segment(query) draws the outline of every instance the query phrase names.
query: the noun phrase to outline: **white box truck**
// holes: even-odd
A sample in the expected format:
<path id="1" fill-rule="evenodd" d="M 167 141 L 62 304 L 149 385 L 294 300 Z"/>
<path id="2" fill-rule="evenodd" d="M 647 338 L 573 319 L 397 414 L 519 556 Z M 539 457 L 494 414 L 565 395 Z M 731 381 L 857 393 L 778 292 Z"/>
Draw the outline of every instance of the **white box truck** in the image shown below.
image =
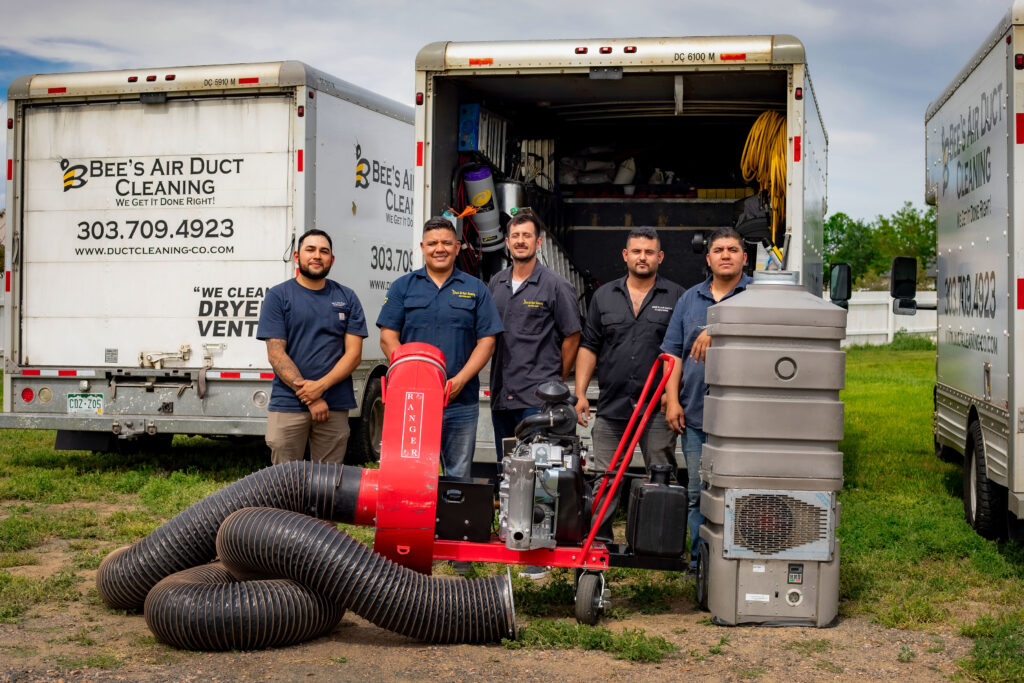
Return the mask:
<path id="1" fill-rule="evenodd" d="M 0 427 L 57 429 L 57 448 L 109 449 L 117 438 L 167 439 L 172 434 L 263 435 L 273 369 L 255 332 L 265 291 L 296 273 L 291 257 L 297 235 L 312 227 L 331 234 L 337 259 L 330 276 L 355 289 L 367 314 L 369 334 L 354 382 L 362 416 L 352 440 L 356 455 L 369 456 L 378 445 L 381 414 L 378 377 L 386 370 L 373 321 L 392 279 L 413 267 L 413 110 L 295 61 L 24 76 L 10 85 L 7 126 L 7 199 L 3 403 Z"/>
<path id="2" fill-rule="evenodd" d="M 590 286 L 625 274 L 621 254 L 630 228 L 649 225 L 658 229 L 666 256 L 659 273 L 689 288 L 705 278 L 704 257 L 690 245 L 718 227 L 735 225 L 736 202 L 750 193 L 740 165 L 746 138 L 758 117 L 769 110 L 784 115 L 785 212 L 775 240 L 787 269 L 799 271 L 802 283 L 811 293 L 822 294 L 823 222 L 826 208 L 827 136 L 819 115 L 802 43 L 791 35 L 637 38 L 489 42 L 436 42 L 423 47 L 416 59 L 416 121 L 417 161 L 414 200 L 415 224 L 452 206 L 458 214 L 471 200 L 459 175 L 475 163 L 493 170 L 499 207 L 506 215 L 512 206 L 529 206 L 540 213 L 548 226 L 546 262 L 575 283 L 581 298 Z M 479 251 L 459 265 L 488 280 L 489 252 L 478 241 Z M 493 459 L 493 446 L 485 436 L 491 425 L 485 410 L 481 415 L 477 460 Z M 590 170 L 608 169 L 604 181 Z M 467 228 L 472 253 L 475 236 Z"/>
<path id="3" fill-rule="evenodd" d="M 1024 448 L 1024 383 L 1014 379 L 1024 360 L 1024 225 L 1015 215 L 1015 208 L 1024 202 L 1024 2 L 1018 0 L 925 113 L 926 166 L 925 201 L 937 207 L 937 349 L 934 424 L 936 454 L 948 459 L 963 456 L 963 499 L 966 520 L 983 536 L 1019 535 L 1024 503 Z M 891 290 L 896 313 L 911 314 L 920 307 L 914 300 L 915 260 L 896 259 Z"/>

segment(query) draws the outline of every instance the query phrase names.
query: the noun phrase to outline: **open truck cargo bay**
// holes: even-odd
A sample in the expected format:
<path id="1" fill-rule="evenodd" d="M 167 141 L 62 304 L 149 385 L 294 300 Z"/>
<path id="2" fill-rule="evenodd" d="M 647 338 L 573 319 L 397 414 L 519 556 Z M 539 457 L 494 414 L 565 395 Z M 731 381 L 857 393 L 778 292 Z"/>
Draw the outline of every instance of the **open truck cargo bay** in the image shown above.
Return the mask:
<path id="1" fill-rule="evenodd" d="M 291 257 L 296 236 L 313 227 L 325 229 L 334 239 L 336 259 L 331 276 L 356 290 L 369 317 L 380 308 L 390 280 L 412 269 L 412 110 L 295 61 L 26 76 L 15 81 L 9 90 L 9 162 L 8 297 L 3 427 L 53 428 L 81 436 L 57 444 L 99 448 L 108 436 L 164 433 L 263 435 L 271 377 L 265 344 L 254 337 L 266 289 L 294 275 Z M 386 368 L 372 323 L 360 368 L 354 375 L 357 398 Z"/>
<path id="2" fill-rule="evenodd" d="M 551 234 L 562 244 L 575 268 L 604 283 L 624 274 L 619 254 L 631 227 L 650 226 L 659 230 L 667 257 L 660 272 L 687 287 L 704 279 L 703 258 L 689 246 L 694 233 L 734 224 L 734 203 L 751 191 L 742 177 L 740 161 L 749 128 L 763 111 L 772 110 L 785 114 L 788 140 L 785 228 L 788 237 L 787 268 L 800 271 L 806 288 L 820 294 L 822 267 L 822 225 L 826 202 L 827 138 L 818 113 L 801 43 L 791 35 L 734 37 L 602 39 L 460 43 L 434 43 L 423 48 L 417 58 L 417 88 L 425 103 L 417 108 L 416 132 L 423 168 L 417 176 L 417 222 L 453 206 L 452 175 L 465 151 L 462 110 L 468 105 L 487 112 L 481 123 L 481 150 L 507 178 L 523 178 L 525 168 L 536 178 L 526 199 L 545 217 Z M 636 178 L 625 185 L 559 183 L 559 163 L 594 147 L 608 149 L 591 157 L 616 163 L 634 158 Z M 647 183 L 657 171 L 672 173 L 672 184 Z M 495 130 L 502 134 L 502 145 L 493 144 Z"/>

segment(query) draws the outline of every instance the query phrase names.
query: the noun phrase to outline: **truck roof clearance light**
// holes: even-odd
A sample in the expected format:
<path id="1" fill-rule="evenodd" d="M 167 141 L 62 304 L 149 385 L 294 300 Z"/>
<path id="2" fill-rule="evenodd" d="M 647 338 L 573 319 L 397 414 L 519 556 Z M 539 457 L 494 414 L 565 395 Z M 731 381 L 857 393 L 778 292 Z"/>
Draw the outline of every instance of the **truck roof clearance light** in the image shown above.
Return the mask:
<path id="1" fill-rule="evenodd" d="M 239 78 L 238 81 L 239 84 L 259 84 L 259 77 L 247 77 L 245 78 Z"/>
<path id="2" fill-rule="evenodd" d="M 149 82 L 155 82 L 157 79 L 156 75 L 150 75 L 146 77 L 146 81 Z"/>
<path id="3" fill-rule="evenodd" d="M 1014 55 L 1014 63 L 1015 69 L 1020 70 L 1024 69 L 1024 54 L 1019 53 Z"/>
<path id="4" fill-rule="evenodd" d="M 796 100 L 802 100 L 803 94 L 802 88 L 801 87 L 797 87 L 794 92 L 794 96 Z"/>
<path id="5" fill-rule="evenodd" d="M 580 55 L 584 55 L 588 53 L 588 48 L 586 47 L 576 47 L 575 50 L 575 54 Z"/>
<path id="6" fill-rule="evenodd" d="M 625 46 L 623 52 L 629 54 L 633 54 L 637 52 L 637 47 L 635 46 Z"/>
<path id="7" fill-rule="evenodd" d="M 424 102 L 424 93 L 422 92 L 417 92 L 416 94 L 415 101 L 416 105 L 422 105 Z"/>
<path id="8" fill-rule="evenodd" d="M 746 61 L 746 53 L 721 53 L 719 57 L 721 61 Z"/>
<path id="9" fill-rule="evenodd" d="M 173 74 L 169 74 L 165 75 L 165 80 L 168 81 L 174 81 L 175 79 L 175 75 Z"/>
<path id="10" fill-rule="evenodd" d="M 48 88 L 47 93 L 50 94 L 62 94 L 66 93 L 66 87 L 51 87 L 53 88 Z"/>
<path id="11" fill-rule="evenodd" d="M 134 83 L 138 81 L 138 77 L 136 76 L 129 76 L 127 80 L 130 83 Z"/>
<path id="12" fill-rule="evenodd" d="M 599 48 L 599 52 L 602 54 L 609 54 L 612 52 L 612 48 L 607 46 L 604 46 Z"/>
<path id="13" fill-rule="evenodd" d="M 7 122 L 7 126 L 8 130 L 13 129 L 13 118 L 8 118 Z"/>
<path id="14" fill-rule="evenodd" d="M 299 106 L 297 109 L 297 113 L 298 117 L 303 117 L 304 115 L 304 106 Z"/>
<path id="15" fill-rule="evenodd" d="M 308 94 L 309 99 L 314 99 L 314 91 L 310 90 Z"/>
<path id="16" fill-rule="evenodd" d="M 22 400 L 26 403 L 30 403 L 34 400 L 35 396 L 34 391 L 30 388 L 27 387 L 22 390 L 21 395 Z"/>

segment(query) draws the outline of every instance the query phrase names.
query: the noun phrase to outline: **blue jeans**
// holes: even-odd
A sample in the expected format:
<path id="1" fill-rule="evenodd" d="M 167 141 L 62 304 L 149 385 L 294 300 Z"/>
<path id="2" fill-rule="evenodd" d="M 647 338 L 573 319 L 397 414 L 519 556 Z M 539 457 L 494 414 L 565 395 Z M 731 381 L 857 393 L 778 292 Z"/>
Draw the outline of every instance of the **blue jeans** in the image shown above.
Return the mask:
<path id="1" fill-rule="evenodd" d="M 496 458 L 498 475 L 502 473 L 503 448 L 502 443 L 503 439 L 514 437 L 515 427 L 526 417 L 538 414 L 542 408 L 536 407 L 504 410 L 492 410 L 491 414 L 496 450 Z"/>
<path id="2" fill-rule="evenodd" d="M 687 426 L 682 436 L 682 446 L 686 463 L 688 479 L 687 483 L 688 509 L 687 521 L 690 537 L 690 557 L 692 562 L 697 559 L 699 529 L 705 518 L 700 510 L 700 501 L 702 486 L 699 472 L 702 452 L 702 446 L 707 442 L 707 434 L 702 430 Z"/>
<path id="3" fill-rule="evenodd" d="M 444 409 L 443 416 L 441 440 L 441 458 L 445 475 L 450 478 L 468 480 L 474 455 L 479 407 L 478 402 L 468 404 L 451 404 Z"/>

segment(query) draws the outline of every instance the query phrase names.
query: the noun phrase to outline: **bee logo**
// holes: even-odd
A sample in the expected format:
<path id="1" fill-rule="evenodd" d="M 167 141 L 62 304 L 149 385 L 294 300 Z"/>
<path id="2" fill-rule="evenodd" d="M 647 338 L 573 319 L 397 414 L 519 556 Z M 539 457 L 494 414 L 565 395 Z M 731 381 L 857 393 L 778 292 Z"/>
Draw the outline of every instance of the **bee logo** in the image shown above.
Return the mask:
<path id="1" fill-rule="evenodd" d="M 61 159 L 60 164 L 63 174 L 63 191 L 66 192 L 71 189 L 83 187 L 87 182 L 85 176 L 88 168 L 84 165 L 77 165 L 71 166 L 67 159 Z"/>
<path id="2" fill-rule="evenodd" d="M 361 150 L 361 146 L 357 143 L 355 153 L 357 160 L 355 171 L 355 187 L 363 189 L 367 188 L 369 184 L 368 176 L 370 171 L 370 162 L 362 156 Z"/>

